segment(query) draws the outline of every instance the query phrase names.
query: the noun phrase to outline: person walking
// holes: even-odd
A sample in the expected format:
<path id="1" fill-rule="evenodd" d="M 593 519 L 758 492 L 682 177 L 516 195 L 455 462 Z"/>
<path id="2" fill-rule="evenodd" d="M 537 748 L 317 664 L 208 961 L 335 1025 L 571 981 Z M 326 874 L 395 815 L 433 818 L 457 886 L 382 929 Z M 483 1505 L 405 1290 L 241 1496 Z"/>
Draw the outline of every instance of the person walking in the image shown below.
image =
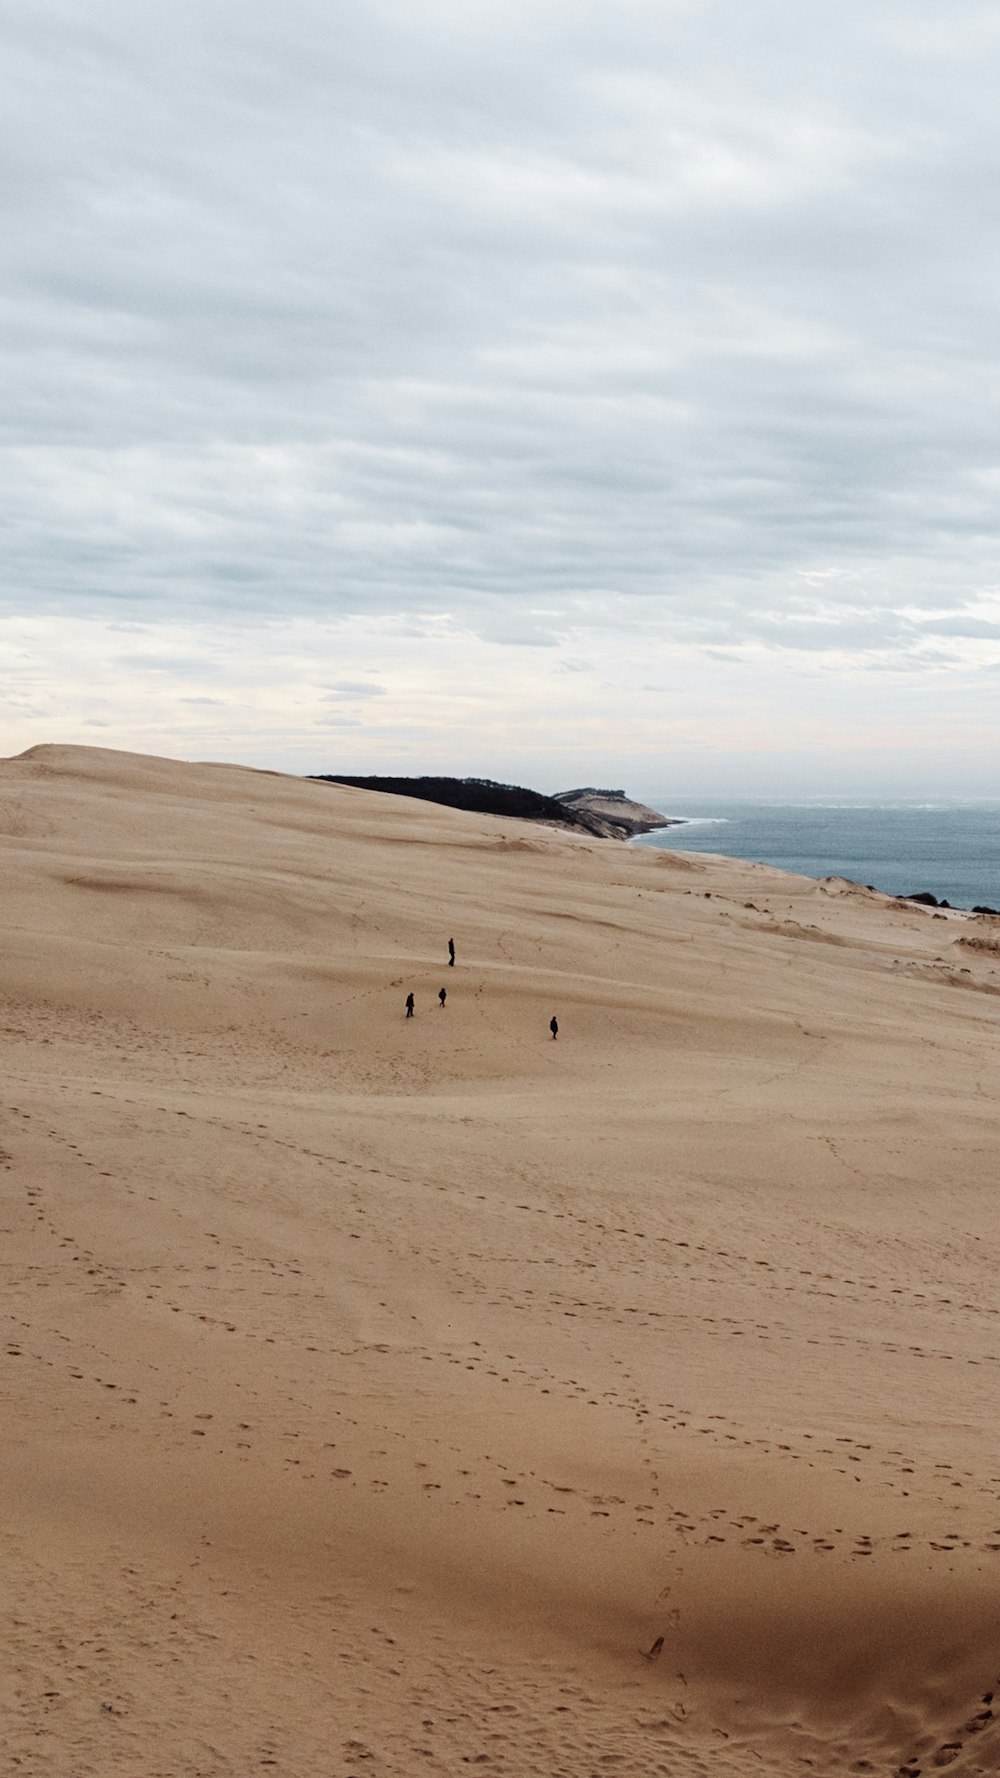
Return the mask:
<path id="1" fill-rule="evenodd" d="M 549 1026 L 553 1040 L 556 1040 L 558 1035 L 558 1021 L 555 1015 L 552 1016 Z"/>
<path id="2" fill-rule="evenodd" d="M 454 967 L 455 963 L 455 947 L 453 938 L 449 938 L 448 942 L 449 962 L 449 967 Z"/>
<path id="3" fill-rule="evenodd" d="M 414 1016 L 414 1009 L 415 1005 L 413 992 L 412 991 L 407 994 L 405 1005 L 406 1005 L 406 1018 L 408 1019 Z"/>
<path id="4" fill-rule="evenodd" d="M 441 987 L 438 997 L 439 1001 L 439 1005 L 443 1008 L 445 1005 L 447 996 L 447 992 L 445 988 Z"/>

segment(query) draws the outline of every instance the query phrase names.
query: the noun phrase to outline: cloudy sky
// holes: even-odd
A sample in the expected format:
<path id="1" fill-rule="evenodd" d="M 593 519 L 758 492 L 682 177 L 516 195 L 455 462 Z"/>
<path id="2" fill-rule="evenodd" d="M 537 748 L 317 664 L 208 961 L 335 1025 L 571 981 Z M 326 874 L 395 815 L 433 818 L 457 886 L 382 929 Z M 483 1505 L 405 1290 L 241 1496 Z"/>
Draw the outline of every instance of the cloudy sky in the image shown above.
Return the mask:
<path id="1" fill-rule="evenodd" d="M 1000 660 L 998 359 L 1000 9 L 963 0 L 726 0 L 88 0 L 36 0 L 5 12 L 0 30 L 2 587 L 0 591 L 0 754 L 56 739 L 305 770 L 478 772 L 553 789 L 596 780 L 647 794 L 1000 795 L 995 769 Z"/>

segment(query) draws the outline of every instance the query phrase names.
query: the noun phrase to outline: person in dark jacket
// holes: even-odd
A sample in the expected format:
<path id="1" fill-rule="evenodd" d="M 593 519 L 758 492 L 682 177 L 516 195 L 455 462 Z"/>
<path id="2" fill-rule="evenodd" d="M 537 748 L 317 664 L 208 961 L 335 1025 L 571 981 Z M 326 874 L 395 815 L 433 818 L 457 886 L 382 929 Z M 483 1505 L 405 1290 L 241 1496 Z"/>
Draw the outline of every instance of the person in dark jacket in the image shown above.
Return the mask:
<path id="1" fill-rule="evenodd" d="M 414 1016 L 414 996 L 411 991 L 406 998 L 406 1018 L 408 1019 Z"/>
<path id="2" fill-rule="evenodd" d="M 556 1040 L 558 1035 L 558 1021 L 556 1016 L 552 1016 L 549 1027 L 552 1035 L 553 1040 Z"/>
<path id="3" fill-rule="evenodd" d="M 449 962 L 449 966 L 453 967 L 455 963 L 455 947 L 453 938 L 449 938 L 448 942 Z"/>
<path id="4" fill-rule="evenodd" d="M 446 989 L 443 986 L 439 991 L 438 997 L 440 1006 L 443 1008 L 445 1006 L 447 995 Z"/>

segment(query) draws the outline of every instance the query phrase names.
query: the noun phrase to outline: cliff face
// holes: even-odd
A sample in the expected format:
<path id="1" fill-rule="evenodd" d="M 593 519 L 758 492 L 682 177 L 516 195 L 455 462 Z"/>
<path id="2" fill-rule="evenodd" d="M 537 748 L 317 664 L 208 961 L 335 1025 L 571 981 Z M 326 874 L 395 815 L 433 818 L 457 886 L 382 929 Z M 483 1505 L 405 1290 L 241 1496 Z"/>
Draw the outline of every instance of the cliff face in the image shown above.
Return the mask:
<path id="1" fill-rule="evenodd" d="M 623 791 L 588 787 L 556 794 L 555 800 L 584 819 L 590 831 L 609 838 L 627 839 L 635 835 L 677 824 L 675 820 L 665 817 L 659 812 L 629 799 Z"/>

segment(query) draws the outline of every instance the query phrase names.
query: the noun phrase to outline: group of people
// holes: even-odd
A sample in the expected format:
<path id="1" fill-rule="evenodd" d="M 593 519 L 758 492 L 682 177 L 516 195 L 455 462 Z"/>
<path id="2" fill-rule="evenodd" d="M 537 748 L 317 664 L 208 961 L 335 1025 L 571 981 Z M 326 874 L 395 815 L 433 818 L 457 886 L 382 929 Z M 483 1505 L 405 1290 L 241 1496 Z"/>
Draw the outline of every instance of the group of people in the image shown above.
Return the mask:
<path id="1" fill-rule="evenodd" d="M 405 1016 L 408 1020 L 415 1015 L 415 997 L 411 990 L 406 996 L 405 1007 Z M 455 966 L 455 948 L 454 939 L 450 937 L 448 941 L 448 962 L 450 968 Z M 557 1017 L 553 1015 L 549 1024 L 552 1040 L 557 1040 L 559 1027 Z M 447 998 L 447 990 L 442 986 L 439 991 L 438 996 L 439 1006 L 444 1009 Z"/>

